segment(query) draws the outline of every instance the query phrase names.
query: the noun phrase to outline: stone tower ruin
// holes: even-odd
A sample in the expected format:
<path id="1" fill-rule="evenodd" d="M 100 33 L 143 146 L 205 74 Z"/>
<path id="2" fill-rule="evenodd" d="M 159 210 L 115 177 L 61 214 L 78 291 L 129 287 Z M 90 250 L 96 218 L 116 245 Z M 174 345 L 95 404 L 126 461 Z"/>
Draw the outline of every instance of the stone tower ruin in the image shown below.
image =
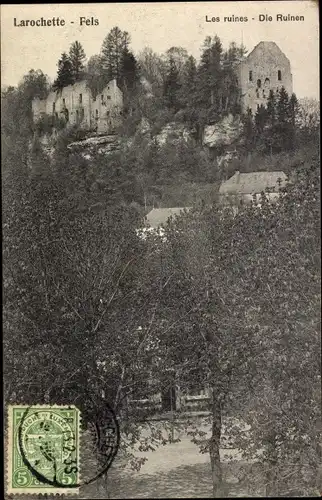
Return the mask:
<path id="1" fill-rule="evenodd" d="M 261 105 L 266 106 L 270 90 L 277 91 L 283 86 L 290 96 L 293 91 L 291 67 L 289 60 L 275 42 L 271 42 L 261 41 L 250 53 L 247 57 L 240 62 L 236 68 L 236 74 L 240 91 L 240 95 L 242 111 L 246 112 L 249 107 L 255 115 Z"/>

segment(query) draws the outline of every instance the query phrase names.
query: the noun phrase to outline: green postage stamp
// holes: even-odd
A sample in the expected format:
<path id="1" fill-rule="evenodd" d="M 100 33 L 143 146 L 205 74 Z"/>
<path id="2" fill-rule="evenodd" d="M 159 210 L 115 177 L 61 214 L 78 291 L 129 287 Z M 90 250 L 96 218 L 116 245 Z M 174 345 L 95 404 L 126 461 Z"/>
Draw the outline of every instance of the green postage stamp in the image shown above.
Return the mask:
<path id="1" fill-rule="evenodd" d="M 7 491 L 12 494 L 67 493 L 77 494 L 80 480 L 79 446 L 80 440 L 80 411 L 74 406 L 39 405 L 31 406 L 16 405 L 18 406 L 9 406 L 7 464 Z"/>

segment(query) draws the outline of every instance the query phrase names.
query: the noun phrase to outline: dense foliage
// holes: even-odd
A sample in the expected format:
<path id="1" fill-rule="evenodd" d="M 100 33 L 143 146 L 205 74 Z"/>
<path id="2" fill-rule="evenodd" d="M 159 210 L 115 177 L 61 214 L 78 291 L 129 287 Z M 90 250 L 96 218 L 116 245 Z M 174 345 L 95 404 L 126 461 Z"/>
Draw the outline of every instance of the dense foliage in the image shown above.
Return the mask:
<path id="1" fill-rule="evenodd" d="M 320 486 L 316 481 L 321 459 L 321 451 L 317 443 L 321 440 L 320 359 L 320 231 L 319 222 L 320 176 L 318 158 L 312 157 L 309 169 L 298 166 L 294 183 L 286 188 L 284 193 L 275 204 L 265 201 L 264 193 L 260 208 L 253 206 L 241 208 L 237 215 L 214 207 L 191 213 L 172 223 L 166 232 L 162 260 L 162 282 L 167 283 L 160 312 L 162 320 L 160 337 L 167 346 L 171 345 L 174 366 L 179 374 L 181 387 L 190 386 L 192 372 L 195 385 L 210 385 L 212 397 L 210 402 L 212 433 L 211 439 L 197 439 L 204 452 L 209 450 L 214 477 L 214 495 L 220 495 L 221 472 L 219 450 L 223 416 L 237 415 L 251 427 L 246 435 L 233 425 L 226 428 L 232 444 L 243 450 L 244 458 L 256 460 L 254 469 L 243 478 L 247 486 L 252 485 L 256 494 L 259 483 L 256 471 L 259 463 L 263 463 L 261 482 L 266 485 L 266 496 L 317 494 Z"/>

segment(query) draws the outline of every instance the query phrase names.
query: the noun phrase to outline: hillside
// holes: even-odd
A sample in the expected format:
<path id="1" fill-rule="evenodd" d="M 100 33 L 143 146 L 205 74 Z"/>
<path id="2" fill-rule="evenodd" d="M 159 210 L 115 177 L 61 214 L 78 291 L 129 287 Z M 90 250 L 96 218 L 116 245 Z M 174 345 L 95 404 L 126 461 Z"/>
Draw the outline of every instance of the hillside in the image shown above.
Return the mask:
<path id="1" fill-rule="evenodd" d="M 215 202 L 220 183 L 238 171 L 282 170 L 289 174 L 297 163 L 308 160 L 318 148 L 319 104 L 309 99 L 298 101 L 288 82 L 289 61 L 285 67 L 285 76 L 281 80 L 269 63 L 265 63 L 265 71 L 278 81 L 277 90 L 266 88 L 259 94 L 260 80 L 248 83 L 238 76 L 242 68 L 247 68 L 248 60 L 264 59 L 272 46 L 263 41 L 255 47 L 247 57 L 247 49 L 233 42 L 225 49 L 218 37 L 207 37 L 202 45 L 200 61 L 196 61 L 183 47 L 172 47 L 161 57 L 148 48 L 137 55 L 130 49 L 130 35 L 114 27 L 104 40 L 101 54 L 90 58 L 86 63 L 86 54 L 79 41 L 71 45 L 70 52 L 76 59 L 64 53 L 59 61 L 57 77 L 53 85 L 40 70 L 31 70 L 16 88 L 8 87 L 2 93 L 4 151 L 13 147 L 27 155 L 26 161 L 32 170 L 34 163 L 50 164 L 52 169 L 63 169 L 74 181 L 74 187 L 78 186 L 84 175 L 95 206 L 115 203 L 136 204 L 141 210 L 151 206 L 165 207 Z M 246 83 L 251 86 L 251 108 L 246 108 L 241 92 Z M 122 108 L 122 118 L 113 119 L 114 104 Z M 286 61 L 275 43 L 274 47 L 276 60 Z M 111 49 L 121 42 L 118 53 Z M 96 117 L 100 122 L 100 127 L 95 127 Z M 109 110 L 104 119 L 101 114 L 105 110 Z"/>

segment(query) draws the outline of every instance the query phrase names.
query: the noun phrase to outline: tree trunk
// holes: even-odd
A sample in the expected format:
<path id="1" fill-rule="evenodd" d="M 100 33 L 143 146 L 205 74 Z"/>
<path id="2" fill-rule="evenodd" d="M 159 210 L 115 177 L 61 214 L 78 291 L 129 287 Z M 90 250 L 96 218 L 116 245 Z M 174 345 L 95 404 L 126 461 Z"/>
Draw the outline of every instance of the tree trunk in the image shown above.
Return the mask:
<path id="1" fill-rule="evenodd" d="M 273 497 L 278 496 L 277 468 L 278 458 L 276 446 L 276 436 L 274 430 L 269 437 L 268 446 L 268 454 L 269 456 L 267 465 L 266 476 L 266 490 L 265 497 Z"/>
<path id="2" fill-rule="evenodd" d="M 220 459 L 220 446 L 221 428 L 222 422 L 221 409 L 221 405 L 220 398 L 217 396 L 215 391 L 213 391 L 212 398 L 212 434 L 210 440 L 210 445 L 209 449 L 211 466 L 212 474 L 213 494 L 213 498 L 221 498 L 222 486 L 222 469 Z"/>
<path id="3" fill-rule="evenodd" d="M 215 90 L 211 89 L 210 98 L 211 106 L 215 105 L 214 104 L 214 91 Z"/>
<path id="4" fill-rule="evenodd" d="M 106 472 L 103 477 L 104 477 L 104 484 L 105 482 L 104 487 L 105 485 L 104 490 L 105 490 L 104 492 L 106 499 L 110 499 L 109 487 L 108 474 L 107 472 Z"/>

